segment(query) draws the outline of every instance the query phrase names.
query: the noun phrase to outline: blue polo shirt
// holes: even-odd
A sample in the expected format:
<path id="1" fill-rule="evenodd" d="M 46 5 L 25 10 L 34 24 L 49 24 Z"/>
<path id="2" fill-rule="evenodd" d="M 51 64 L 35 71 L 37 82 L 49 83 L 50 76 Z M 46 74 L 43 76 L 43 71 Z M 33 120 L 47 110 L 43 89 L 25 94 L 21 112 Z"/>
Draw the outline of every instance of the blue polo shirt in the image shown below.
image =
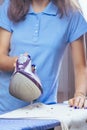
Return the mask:
<path id="1" fill-rule="evenodd" d="M 2 8 L 0 14 L 0 27 L 1 27 L 7 30 L 12 33 L 11 39 L 10 42 L 10 47 L 9 56 L 18 56 L 23 53 L 28 52 L 32 59 L 32 63 L 36 65 L 37 67 L 37 73 L 42 83 L 43 91 L 43 95 L 36 101 L 38 102 L 42 102 L 48 104 L 57 103 L 57 94 L 59 78 L 59 74 L 63 55 L 64 51 L 68 44 L 76 40 L 77 39 L 86 32 L 87 32 L 87 24 L 84 19 L 79 12 L 70 12 L 68 16 L 65 16 L 61 19 L 57 8 L 51 1 L 43 11 L 39 13 L 35 13 L 32 8 L 31 6 L 30 9 L 26 16 L 26 19 L 17 23 L 12 23 L 14 22 L 10 21 L 7 15 L 8 1 L 9 0 L 6 0 L 2 6 Z M 0 74 L 0 109 L 1 113 L 4 112 L 10 111 L 24 106 L 29 104 L 13 97 L 9 94 L 9 84 L 12 73 L 8 72 L 5 72 L 1 71 Z"/>

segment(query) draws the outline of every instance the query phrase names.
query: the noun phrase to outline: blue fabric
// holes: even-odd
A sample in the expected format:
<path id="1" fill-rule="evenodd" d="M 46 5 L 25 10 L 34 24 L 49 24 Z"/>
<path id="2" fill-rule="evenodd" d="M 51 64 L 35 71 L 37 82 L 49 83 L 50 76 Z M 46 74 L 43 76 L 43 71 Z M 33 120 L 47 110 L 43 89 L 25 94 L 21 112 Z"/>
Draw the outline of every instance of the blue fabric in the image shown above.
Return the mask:
<path id="1" fill-rule="evenodd" d="M 60 125 L 60 122 L 59 121 L 50 119 L 51 120 L 45 119 L 0 119 L 0 126 L 1 130 L 46 130 L 52 128 L 53 128 Z"/>
<path id="2" fill-rule="evenodd" d="M 43 88 L 43 95 L 36 101 L 41 102 L 48 104 L 56 103 L 57 101 L 57 94 L 59 78 L 59 74 L 63 55 L 64 51 L 68 44 L 72 42 L 77 39 L 86 32 L 87 32 L 87 24 L 84 19 L 79 12 L 70 12 L 68 16 L 63 16 L 65 17 L 61 18 L 60 19 L 57 7 L 51 2 L 48 5 L 41 13 L 35 13 L 31 7 L 27 15 L 25 20 L 18 23 L 13 23 L 13 22 L 9 20 L 8 15 L 7 17 L 8 0 L 6 0 L 2 6 L 2 8 L 0 14 L 0 26 L 5 29 L 12 33 L 12 35 L 10 43 L 10 49 L 9 56 L 18 56 L 23 53 L 28 52 L 32 59 L 32 63 L 36 65 L 37 71 L 37 73 L 41 80 Z M 0 109 L 1 113 L 19 108 L 28 104 L 30 104 L 22 101 L 21 101 L 15 98 L 10 95 L 8 90 L 9 86 L 10 78 L 12 74 L 13 73 L 3 72 L 1 70 L 0 75 Z"/>

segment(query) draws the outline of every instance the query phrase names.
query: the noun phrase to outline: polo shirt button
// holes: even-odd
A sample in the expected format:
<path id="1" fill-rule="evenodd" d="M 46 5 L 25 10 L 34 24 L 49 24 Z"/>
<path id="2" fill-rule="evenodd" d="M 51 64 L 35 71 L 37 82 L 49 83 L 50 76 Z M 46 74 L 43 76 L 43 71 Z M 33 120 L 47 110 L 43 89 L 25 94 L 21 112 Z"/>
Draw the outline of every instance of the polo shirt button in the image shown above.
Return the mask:
<path id="1" fill-rule="evenodd" d="M 40 25 L 36 24 L 36 28 L 37 27 Z"/>
<path id="2" fill-rule="evenodd" d="M 39 32 L 37 30 L 34 32 Z"/>
<path id="3" fill-rule="evenodd" d="M 37 35 L 38 31 L 38 30 L 36 30 L 35 32 Z"/>

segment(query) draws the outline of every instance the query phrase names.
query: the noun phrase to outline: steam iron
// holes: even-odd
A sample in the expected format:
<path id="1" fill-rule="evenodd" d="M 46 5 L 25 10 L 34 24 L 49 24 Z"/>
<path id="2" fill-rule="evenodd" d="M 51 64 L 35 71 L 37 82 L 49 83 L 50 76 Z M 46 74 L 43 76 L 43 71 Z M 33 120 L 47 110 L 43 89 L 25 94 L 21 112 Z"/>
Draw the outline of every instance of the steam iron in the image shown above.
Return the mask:
<path id="1" fill-rule="evenodd" d="M 10 86 L 9 87 L 9 91 L 11 95 L 17 98 L 27 102 L 32 102 L 34 100 L 38 99 L 41 95 L 43 93 L 42 86 L 40 80 L 37 75 L 35 71 L 35 65 L 31 65 L 31 58 L 28 54 L 28 56 L 22 55 L 21 54 L 16 62 L 16 65 L 15 70 L 11 78 Z"/>

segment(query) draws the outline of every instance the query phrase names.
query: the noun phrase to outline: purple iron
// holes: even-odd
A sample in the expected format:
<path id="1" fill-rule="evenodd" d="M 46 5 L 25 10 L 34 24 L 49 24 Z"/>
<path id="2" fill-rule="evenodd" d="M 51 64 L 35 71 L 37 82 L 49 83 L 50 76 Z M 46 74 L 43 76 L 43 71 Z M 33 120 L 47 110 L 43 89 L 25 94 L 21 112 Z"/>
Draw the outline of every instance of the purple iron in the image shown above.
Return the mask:
<path id="1" fill-rule="evenodd" d="M 19 99 L 23 100 L 27 102 L 33 102 L 31 101 L 35 100 L 40 97 L 40 96 L 43 92 L 42 87 L 40 80 L 36 74 L 35 71 L 35 65 L 31 65 L 31 58 L 28 54 L 28 56 L 26 56 L 22 54 L 23 55 L 20 55 L 16 63 L 15 71 L 14 72 L 11 79 L 9 90 L 10 94 L 15 97 Z"/>

